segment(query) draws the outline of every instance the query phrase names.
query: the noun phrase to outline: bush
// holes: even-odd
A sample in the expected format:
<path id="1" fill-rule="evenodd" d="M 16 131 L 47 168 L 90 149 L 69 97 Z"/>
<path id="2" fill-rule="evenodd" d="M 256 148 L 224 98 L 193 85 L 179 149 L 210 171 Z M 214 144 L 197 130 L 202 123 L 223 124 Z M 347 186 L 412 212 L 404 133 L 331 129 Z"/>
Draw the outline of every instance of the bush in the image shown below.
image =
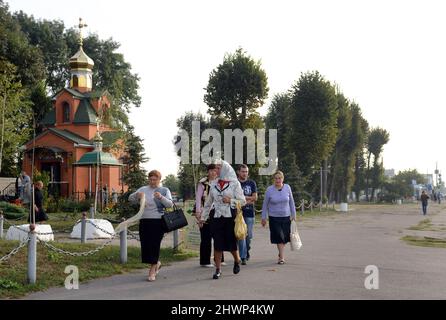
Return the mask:
<path id="1" fill-rule="evenodd" d="M 0 209 L 3 213 L 4 217 L 7 219 L 19 219 L 25 217 L 27 211 L 25 208 L 12 204 L 5 202 L 0 202 Z"/>
<path id="2" fill-rule="evenodd" d="M 138 212 L 139 208 L 139 204 L 137 203 L 129 203 L 128 198 L 132 192 L 130 191 L 126 191 L 128 192 L 122 194 L 118 199 L 118 203 L 116 204 L 114 208 L 114 212 L 121 218 L 126 218 L 126 219 L 134 215 Z"/>

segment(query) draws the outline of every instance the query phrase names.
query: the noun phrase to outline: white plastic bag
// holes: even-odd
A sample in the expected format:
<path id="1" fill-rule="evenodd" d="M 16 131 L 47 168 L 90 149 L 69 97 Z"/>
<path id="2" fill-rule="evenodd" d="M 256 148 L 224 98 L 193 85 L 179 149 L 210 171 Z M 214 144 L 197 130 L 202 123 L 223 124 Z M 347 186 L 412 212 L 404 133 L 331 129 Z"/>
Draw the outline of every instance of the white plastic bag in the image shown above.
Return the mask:
<path id="1" fill-rule="evenodd" d="M 298 250 L 302 247 L 302 243 L 300 237 L 298 233 L 296 221 L 292 219 L 291 224 L 290 243 L 291 251 L 295 251 Z"/>

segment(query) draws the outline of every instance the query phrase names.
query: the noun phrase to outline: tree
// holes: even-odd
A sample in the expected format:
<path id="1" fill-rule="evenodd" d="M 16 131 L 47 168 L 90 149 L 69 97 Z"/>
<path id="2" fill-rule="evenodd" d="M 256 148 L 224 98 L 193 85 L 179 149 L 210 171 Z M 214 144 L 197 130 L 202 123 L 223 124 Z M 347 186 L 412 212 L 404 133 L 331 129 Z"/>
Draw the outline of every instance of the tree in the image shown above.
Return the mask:
<path id="1" fill-rule="evenodd" d="M 204 98 L 204 102 L 209 106 L 208 112 L 213 116 L 218 116 L 223 115 L 231 128 L 250 128 L 251 120 L 255 120 L 258 115 L 257 109 L 262 106 L 268 94 L 267 77 L 265 71 L 262 69 L 260 61 L 255 61 L 244 51 L 240 48 L 234 54 L 226 54 L 223 63 L 210 73 L 209 81 Z"/>
<path id="2" fill-rule="evenodd" d="M 355 155 L 363 148 L 366 132 L 365 121 L 362 117 L 360 107 L 356 104 L 347 100 L 342 93 L 337 93 L 338 103 L 338 124 L 337 122 L 338 134 L 336 144 L 330 160 L 331 164 L 331 170 L 330 197 L 330 201 L 336 200 L 338 202 L 347 202 L 347 196 L 350 192 L 355 178 L 354 172 L 355 164 Z"/>
<path id="3" fill-rule="evenodd" d="M 17 164 L 17 159 L 19 147 L 24 143 L 31 128 L 24 126 L 31 116 L 31 110 L 28 102 L 25 98 L 25 91 L 23 89 L 16 73 L 17 69 L 12 63 L 0 59 L 0 148 L 0 172 L 3 175 L 12 175 L 16 174 L 14 168 L 9 167 L 6 173 L 3 169 L 3 159 L 6 158 L 9 166 Z"/>
<path id="4" fill-rule="evenodd" d="M 316 168 L 319 168 L 323 160 L 327 159 L 333 148 L 336 142 L 337 102 L 335 88 L 316 71 L 302 74 L 300 78 L 293 86 L 291 90 L 291 107 L 288 114 L 290 125 L 288 136 L 290 149 L 296 154 L 297 163 L 301 171 L 304 178 L 310 177 Z"/>
<path id="5" fill-rule="evenodd" d="M 379 168 L 379 159 L 383 150 L 384 145 L 388 143 L 389 139 L 389 133 L 384 129 L 378 127 L 371 130 L 367 139 L 367 151 L 368 153 L 367 158 L 366 191 L 366 197 L 369 202 L 369 195 L 368 190 L 370 186 L 370 180 L 372 180 L 372 193 L 371 200 L 373 200 L 374 196 L 375 189 L 379 186 L 381 179 L 382 181 L 381 171 Z M 373 156 L 373 167 L 377 168 L 372 171 L 370 168 L 370 163 L 372 154 Z"/>
<path id="6" fill-rule="evenodd" d="M 289 129 L 292 125 L 289 120 L 289 114 L 291 106 L 291 99 L 290 95 L 286 93 L 282 93 L 274 96 L 269 107 L 268 112 L 265 118 L 265 123 L 266 129 L 277 129 L 277 145 L 278 167 L 285 175 L 286 183 L 290 185 L 297 201 L 299 198 L 299 192 L 304 191 L 306 180 L 302 177 L 302 173 L 299 169 L 297 161 L 296 153 L 291 149 L 288 135 L 289 133 Z"/>
<path id="7" fill-rule="evenodd" d="M 148 183 L 147 171 L 142 168 L 142 164 L 150 160 L 146 157 L 145 153 L 142 139 L 134 133 L 133 127 L 130 127 L 130 130 L 127 134 L 125 138 L 125 147 L 124 149 L 125 155 L 123 159 L 123 163 L 127 166 L 126 170 L 123 176 L 123 180 L 124 184 L 128 185 L 129 191 L 133 191 L 144 185 Z"/>
<path id="8" fill-rule="evenodd" d="M 195 191 L 196 185 L 202 176 L 206 175 L 206 167 L 202 164 L 192 164 L 192 138 L 189 141 L 189 163 L 184 163 L 180 162 L 178 174 L 179 184 L 179 192 L 184 199 L 192 199 L 195 195 Z M 179 130 L 183 130 L 187 133 L 189 137 L 192 137 L 192 122 L 197 121 L 200 123 L 200 137 L 202 132 L 211 126 L 211 120 L 206 118 L 202 113 L 187 112 L 177 120 L 177 126 Z M 177 143 L 181 140 L 178 134 L 174 139 L 174 143 Z M 205 142 L 200 141 L 200 151 L 205 144 Z M 176 154 L 181 158 L 181 149 L 179 149 Z"/>
<path id="9" fill-rule="evenodd" d="M 163 186 L 168 188 L 172 193 L 176 193 L 178 194 L 180 190 L 180 182 L 178 178 L 174 175 L 172 174 L 170 174 L 165 177 L 162 182 Z"/>

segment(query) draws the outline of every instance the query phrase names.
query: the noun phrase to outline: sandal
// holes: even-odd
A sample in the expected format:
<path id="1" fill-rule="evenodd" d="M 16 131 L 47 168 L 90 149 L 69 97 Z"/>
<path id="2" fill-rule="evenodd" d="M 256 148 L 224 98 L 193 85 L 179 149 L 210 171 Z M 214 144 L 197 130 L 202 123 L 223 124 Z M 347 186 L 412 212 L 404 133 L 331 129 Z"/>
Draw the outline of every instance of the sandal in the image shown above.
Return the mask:
<path id="1" fill-rule="evenodd" d="M 279 259 L 278 263 L 279 265 L 283 265 L 285 263 L 284 259 Z"/>
<path id="2" fill-rule="evenodd" d="M 149 275 L 147 279 L 148 282 L 154 282 L 156 280 L 156 276 L 151 276 Z"/>

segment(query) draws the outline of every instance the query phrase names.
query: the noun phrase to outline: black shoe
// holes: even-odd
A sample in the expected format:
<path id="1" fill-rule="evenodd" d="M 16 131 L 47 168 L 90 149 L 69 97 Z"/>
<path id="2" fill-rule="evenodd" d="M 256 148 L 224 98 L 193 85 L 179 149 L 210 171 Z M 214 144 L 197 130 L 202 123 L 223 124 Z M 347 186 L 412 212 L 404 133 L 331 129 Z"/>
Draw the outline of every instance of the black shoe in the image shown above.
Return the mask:
<path id="1" fill-rule="evenodd" d="M 250 258 L 250 254 L 248 249 L 246 259 L 248 262 Z"/>
<path id="2" fill-rule="evenodd" d="M 241 264 L 244 265 L 248 264 L 246 263 L 247 259 L 242 259 L 242 260 Z"/>
<path id="3" fill-rule="evenodd" d="M 217 279 L 216 280 L 220 278 L 221 277 L 221 273 L 220 269 L 216 269 L 216 271 L 213 276 L 213 279 Z"/>
<path id="4" fill-rule="evenodd" d="M 233 272 L 234 274 L 238 274 L 240 271 L 240 262 L 234 262 Z"/>

